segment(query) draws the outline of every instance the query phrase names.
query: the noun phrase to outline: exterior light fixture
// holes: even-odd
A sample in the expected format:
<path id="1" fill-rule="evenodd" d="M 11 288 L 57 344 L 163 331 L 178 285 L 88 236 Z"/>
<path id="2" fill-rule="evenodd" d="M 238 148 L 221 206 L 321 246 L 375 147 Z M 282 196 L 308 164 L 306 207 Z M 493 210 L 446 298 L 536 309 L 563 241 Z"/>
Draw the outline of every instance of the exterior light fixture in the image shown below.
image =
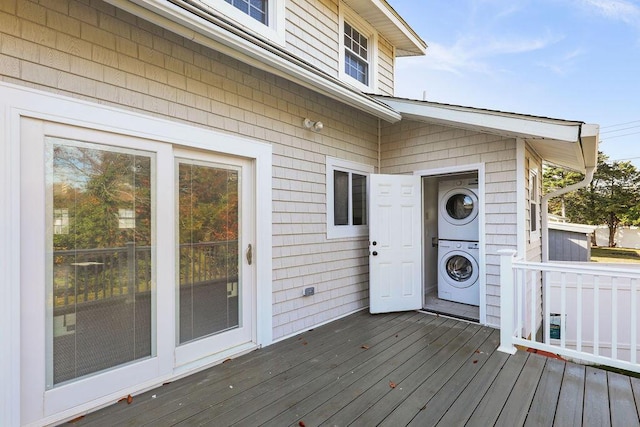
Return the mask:
<path id="1" fill-rule="evenodd" d="M 315 121 L 315 122 L 308 118 L 303 119 L 303 127 L 307 129 L 310 129 L 317 132 L 323 131 L 322 130 L 324 126 L 322 122 L 320 121 Z"/>

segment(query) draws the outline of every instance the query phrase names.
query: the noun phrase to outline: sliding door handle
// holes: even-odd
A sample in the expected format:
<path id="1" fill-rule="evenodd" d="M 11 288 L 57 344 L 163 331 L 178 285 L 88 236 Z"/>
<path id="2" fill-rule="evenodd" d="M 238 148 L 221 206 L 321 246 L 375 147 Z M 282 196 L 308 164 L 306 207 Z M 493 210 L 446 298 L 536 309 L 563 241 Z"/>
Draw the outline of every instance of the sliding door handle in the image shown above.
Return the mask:
<path id="1" fill-rule="evenodd" d="M 249 265 L 252 265 L 252 246 L 250 243 L 246 251 L 246 258 Z"/>

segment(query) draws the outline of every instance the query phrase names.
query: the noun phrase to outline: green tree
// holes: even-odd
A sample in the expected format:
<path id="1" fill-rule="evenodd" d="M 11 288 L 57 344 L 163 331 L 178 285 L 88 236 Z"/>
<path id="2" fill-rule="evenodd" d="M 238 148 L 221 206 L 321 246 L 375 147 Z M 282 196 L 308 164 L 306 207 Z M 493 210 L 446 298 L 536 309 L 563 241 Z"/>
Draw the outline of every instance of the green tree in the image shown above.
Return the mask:
<path id="1" fill-rule="evenodd" d="M 562 215 L 564 210 L 564 216 L 572 222 L 600 225 L 606 224 L 608 228 L 608 246 L 615 246 L 615 235 L 618 228 L 623 225 L 632 225 L 640 223 L 640 171 L 629 162 L 609 162 L 608 157 L 599 152 L 597 170 L 592 181 L 588 187 L 567 194 L 552 200 L 549 205 L 551 213 Z M 544 187 L 546 192 L 578 182 L 583 179 L 583 175 L 553 167 L 548 167 L 544 173 Z"/>

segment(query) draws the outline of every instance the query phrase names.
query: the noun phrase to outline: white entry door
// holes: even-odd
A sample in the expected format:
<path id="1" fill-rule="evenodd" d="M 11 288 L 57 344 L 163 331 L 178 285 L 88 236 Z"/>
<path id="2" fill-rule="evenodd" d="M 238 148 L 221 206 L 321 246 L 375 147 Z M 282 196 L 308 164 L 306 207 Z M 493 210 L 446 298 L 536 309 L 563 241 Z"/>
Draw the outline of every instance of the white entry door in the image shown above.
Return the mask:
<path id="1" fill-rule="evenodd" d="M 377 313 L 414 310 L 422 308 L 421 219 L 421 181 L 419 176 L 409 175 L 377 175 L 370 175 L 370 223 L 369 227 L 370 245 L 370 313 Z"/>

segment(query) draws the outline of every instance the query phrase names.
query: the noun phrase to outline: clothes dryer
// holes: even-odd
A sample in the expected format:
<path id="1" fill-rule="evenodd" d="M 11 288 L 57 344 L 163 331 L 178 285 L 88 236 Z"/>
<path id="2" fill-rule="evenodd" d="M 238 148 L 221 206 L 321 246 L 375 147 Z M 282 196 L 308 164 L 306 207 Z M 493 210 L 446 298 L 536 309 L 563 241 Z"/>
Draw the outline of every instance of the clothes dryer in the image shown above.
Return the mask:
<path id="1" fill-rule="evenodd" d="M 441 181 L 439 184 L 438 200 L 439 206 L 438 229 L 438 240 L 479 241 L 478 197 L 477 194 L 478 186 L 478 182 L 477 178 L 460 179 Z"/>
<path id="2" fill-rule="evenodd" d="M 479 246 L 478 242 L 440 240 L 438 248 L 438 298 L 467 304 L 477 306 L 479 305 Z"/>

